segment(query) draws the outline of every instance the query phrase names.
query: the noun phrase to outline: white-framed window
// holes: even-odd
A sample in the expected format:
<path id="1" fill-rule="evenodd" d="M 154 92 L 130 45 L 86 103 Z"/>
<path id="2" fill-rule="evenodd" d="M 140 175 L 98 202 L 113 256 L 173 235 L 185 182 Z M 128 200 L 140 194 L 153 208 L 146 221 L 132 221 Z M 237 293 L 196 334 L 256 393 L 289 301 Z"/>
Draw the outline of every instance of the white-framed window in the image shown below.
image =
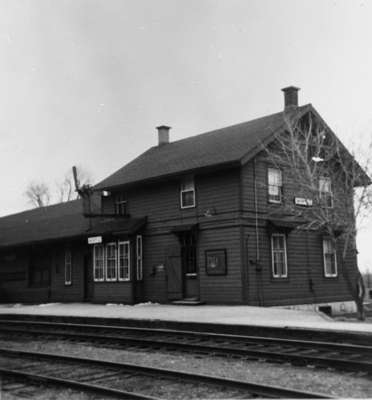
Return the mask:
<path id="1" fill-rule="evenodd" d="M 118 277 L 119 281 L 126 281 L 130 280 L 130 242 L 128 241 L 123 241 L 118 243 Z"/>
<path id="2" fill-rule="evenodd" d="M 324 176 L 319 178 L 319 194 L 320 202 L 321 206 L 328 208 L 332 208 L 333 206 L 333 198 L 331 180 L 329 177 Z"/>
<path id="3" fill-rule="evenodd" d="M 94 281 L 104 281 L 104 273 L 105 261 L 104 246 L 101 244 L 95 244 L 93 248 L 93 273 Z"/>
<path id="4" fill-rule="evenodd" d="M 143 278 L 143 252 L 142 239 L 142 235 L 137 235 L 136 238 L 136 276 L 137 280 L 142 280 Z"/>
<path id="5" fill-rule="evenodd" d="M 180 195 L 181 208 L 183 209 L 188 208 L 195 207 L 195 189 L 194 178 L 192 177 L 188 177 L 183 180 L 181 184 Z"/>
<path id="6" fill-rule="evenodd" d="M 122 193 L 120 193 L 115 196 L 115 214 L 120 215 L 126 215 L 127 213 L 127 203 L 126 196 Z"/>
<path id="7" fill-rule="evenodd" d="M 106 281 L 116 281 L 117 279 L 117 258 L 118 260 L 117 246 L 115 242 L 111 243 L 107 243 L 105 248 L 106 252 L 106 264 L 105 262 L 106 270 Z"/>
<path id="8" fill-rule="evenodd" d="M 271 237 L 272 264 L 272 273 L 274 278 L 286 278 L 288 275 L 287 261 L 286 242 L 286 238 L 285 234 L 281 234 L 272 234 Z"/>
<path id="9" fill-rule="evenodd" d="M 71 285 L 72 283 L 72 257 L 71 250 L 69 249 L 65 249 L 65 269 L 64 267 L 65 275 L 65 285 Z"/>
<path id="10" fill-rule="evenodd" d="M 280 169 L 274 168 L 268 168 L 268 201 L 271 203 L 281 203 L 282 201 L 282 172 Z"/>
<path id="11" fill-rule="evenodd" d="M 337 259 L 335 246 L 333 240 L 330 238 L 323 238 L 323 255 L 324 269 L 324 273 L 325 277 L 337 277 Z"/>

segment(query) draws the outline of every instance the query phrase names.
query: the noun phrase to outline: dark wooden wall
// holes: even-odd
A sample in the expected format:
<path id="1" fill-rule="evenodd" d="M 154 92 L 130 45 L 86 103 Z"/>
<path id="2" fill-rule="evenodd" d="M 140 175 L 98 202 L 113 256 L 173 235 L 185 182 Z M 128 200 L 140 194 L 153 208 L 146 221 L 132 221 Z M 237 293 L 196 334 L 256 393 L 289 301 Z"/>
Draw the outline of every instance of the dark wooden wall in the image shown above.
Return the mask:
<path id="1" fill-rule="evenodd" d="M 177 237 L 172 231 L 175 226 L 198 224 L 197 264 L 200 293 L 200 299 L 209 303 L 233 304 L 244 303 L 255 305 L 279 305 L 350 300 L 350 296 L 341 271 L 345 267 L 355 272 L 355 254 L 349 254 L 343 266 L 338 256 L 338 278 L 324 278 L 323 270 L 322 236 L 316 232 L 292 231 L 287 237 L 288 263 L 288 279 L 272 279 L 270 239 L 266 226 L 269 211 L 273 208 L 267 201 L 267 162 L 260 154 L 255 161 L 248 162 L 241 170 L 237 168 L 195 176 L 196 196 L 196 208 L 180 209 L 180 179 L 171 179 L 162 183 L 143 185 L 126 189 L 130 217 L 148 217 L 148 222 L 143 232 L 143 256 L 144 280 L 135 284 L 131 282 L 93 282 L 91 301 L 128 303 L 144 301 L 167 302 L 170 296 L 169 277 L 172 262 L 178 262 L 180 255 L 180 245 Z M 93 250 L 84 240 L 79 242 L 63 242 L 43 247 L 50 258 L 50 286 L 41 288 L 29 287 L 30 248 L 26 247 L 0 252 L 0 300 L 21 302 L 84 301 L 84 257 Z M 227 275 L 211 276 L 206 273 L 205 251 L 225 248 L 227 256 Z M 71 286 L 64 285 L 64 251 L 66 247 L 71 247 L 73 264 L 73 281 Z M 260 259 L 257 264 L 255 199 L 254 180 L 255 173 L 257 181 L 257 217 Z M 114 212 L 113 196 L 103 199 L 102 207 L 105 212 Z M 287 181 L 284 170 L 284 184 L 287 197 L 296 196 L 296 189 Z M 134 241 L 132 237 L 131 259 L 133 268 L 135 263 Z M 89 268 L 93 268 L 91 258 Z"/>
<path id="2" fill-rule="evenodd" d="M 236 169 L 211 173 L 195 176 L 196 198 L 196 207 L 189 209 L 180 209 L 180 179 L 139 187 L 134 187 L 126 191 L 128 203 L 128 211 L 131 217 L 148 217 L 148 222 L 143 235 L 144 239 L 144 276 L 143 301 L 168 302 L 168 276 L 170 272 L 172 262 L 178 262 L 180 255 L 180 245 L 176 235 L 171 231 L 174 227 L 185 224 L 198 224 L 197 261 L 201 300 L 217 303 L 238 303 L 242 301 L 241 261 L 239 223 L 239 199 L 240 171 Z M 205 250 L 225 248 L 227 252 L 228 266 L 228 273 L 224 276 L 207 276 L 205 269 Z M 113 212 L 113 196 L 103 199 L 103 209 L 107 212 Z M 204 216 L 208 210 L 211 216 Z"/>
<path id="3" fill-rule="evenodd" d="M 280 207 L 268 203 L 267 194 L 267 169 L 269 165 L 263 154 L 259 154 L 255 162 L 251 161 L 242 168 L 244 233 L 244 246 L 247 257 L 246 267 L 246 289 L 248 293 L 248 300 L 249 304 L 272 305 L 281 305 L 352 300 L 342 272 L 346 267 L 351 272 L 351 276 L 355 276 L 356 270 L 356 255 L 350 252 L 344 263 L 342 261 L 342 243 L 338 244 L 337 254 L 338 266 L 338 278 L 324 278 L 322 236 L 321 232 L 294 230 L 287 235 L 288 279 L 272 278 L 272 267 L 270 237 L 266 227 L 266 222 L 273 212 L 279 211 Z M 283 169 L 283 188 L 286 200 L 292 199 L 296 196 L 301 197 L 296 188 L 288 179 L 288 175 Z M 257 266 L 256 233 L 254 177 L 256 175 L 258 237 L 259 241 L 259 261 Z M 337 204 L 341 206 L 339 189 L 335 188 L 334 196 L 338 199 Z"/>

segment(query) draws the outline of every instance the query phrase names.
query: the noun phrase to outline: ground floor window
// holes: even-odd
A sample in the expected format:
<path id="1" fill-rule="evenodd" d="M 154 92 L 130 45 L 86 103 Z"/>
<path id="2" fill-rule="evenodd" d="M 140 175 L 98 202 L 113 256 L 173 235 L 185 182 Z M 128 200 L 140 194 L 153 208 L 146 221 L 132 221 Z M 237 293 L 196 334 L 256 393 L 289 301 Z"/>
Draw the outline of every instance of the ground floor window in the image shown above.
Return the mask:
<path id="1" fill-rule="evenodd" d="M 143 278 L 143 254 L 142 241 L 142 237 L 141 235 L 137 235 L 136 240 L 136 276 L 137 280 L 142 280 Z"/>
<path id="2" fill-rule="evenodd" d="M 286 242 L 286 238 L 285 234 L 272 234 L 271 239 L 272 263 L 272 273 L 274 278 L 286 278 L 288 275 L 287 265 Z"/>
<path id="3" fill-rule="evenodd" d="M 334 243 L 332 239 L 330 238 L 324 238 L 323 241 L 323 249 L 324 271 L 324 275 L 327 277 L 336 277 L 337 275 L 337 262 L 336 251 Z"/>
<path id="4" fill-rule="evenodd" d="M 72 256 L 71 251 L 70 249 L 66 249 L 65 252 L 65 285 L 71 285 L 72 283 Z"/>
<path id="5" fill-rule="evenodd" d="M 116 281 L 127 281 L 131 279 L 130 262 L 130 241 L 120 241 L 118 242 L 111 242 L 104 245 L 102 244 L 96 244 L 93 248 L 93 261 L 94 281 L 98 282 L 103 281 L 113 282 Z"/>
<path id="6" fill-rule="evenodd" d="M 105 263 L 104 250 L 104 246 L 100 244 L 96 244 L 93 248 L 93 269 L 94 281 L 104 281 L 104 267 Z"/>
<path id="7" fill-rule="evenodd" d="M 130 244 L 129 240 L 124 242 L 119 242 L 118 252 L 119 254 L 119 280 L 122 281 L 126 281 L 130 280 Z"/>
<path id="8" fill-rule="evenodd" d="M 105 248 L 106 248 L 106 280 L 109 281 L 116 281 L 117 279 L 117 247 L 116 243 L 108 243 Z"/>

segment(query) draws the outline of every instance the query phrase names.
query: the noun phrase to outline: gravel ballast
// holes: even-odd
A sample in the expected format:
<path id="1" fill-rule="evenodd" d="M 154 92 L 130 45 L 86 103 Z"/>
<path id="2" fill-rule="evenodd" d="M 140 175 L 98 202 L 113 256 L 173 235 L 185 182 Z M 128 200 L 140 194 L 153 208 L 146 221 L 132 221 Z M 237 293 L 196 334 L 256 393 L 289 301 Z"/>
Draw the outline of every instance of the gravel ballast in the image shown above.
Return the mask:
<path id="1" fill-rule="evenodd" d="M 135 349 L 126 349 L 126 350 L 98 347 L 77 342 L 72 343 L 62 340 L 33 340 L 27 341 L 27 345 L 21 341 L 0 339 L 0 347 L 32 351 L 41 351 L 67 355 L 84 356 L 102 360 L 133 363 L 146 366 L 168 368 L 196 373 L 209 374 L 226 378 L 245 380 L 262 384 L 268 384 L 298 390 L 322 393 L 331 396 L 346 398 L 372 398 L 371 380 L 363 374 L 349 373 L 305 367 L 297 367 L 287 364 L 278 364 L 256 361 L 250 361 L 239 359 L 226 359 L 222 357 L 207 357 L 203 355 L 187 354 L 177 354 L 161 351 L 147 351 Z"/>

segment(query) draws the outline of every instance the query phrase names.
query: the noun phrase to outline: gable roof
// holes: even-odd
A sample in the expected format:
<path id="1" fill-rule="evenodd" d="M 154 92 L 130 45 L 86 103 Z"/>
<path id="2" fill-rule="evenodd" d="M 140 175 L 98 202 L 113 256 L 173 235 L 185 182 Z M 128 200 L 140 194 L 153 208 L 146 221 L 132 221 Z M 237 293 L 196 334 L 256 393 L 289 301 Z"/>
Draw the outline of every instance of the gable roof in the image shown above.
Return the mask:
<path id="1" fill-rule="evenodd" d="M 85 238 L 94 235 L 102 235 L 116 233 L 131 233 L 137 231 L 145 222 L 145 218 L 113 218 L 103 217 L 90 219 L 83 216 L 82 199 L 76 200 L 38 208 L 7 216 L 0 218 L 0 248 L 9 247 L 26 244 L 34 244 L 49 241 L 55 241 L 63 239 Z"/>
<path id="2" fill-rule="evenodd" d="M 246 122 L 201 134 L 159 146 L 152 147 L 108 177 L 93 187 L 98 190 L 109 189 L 119 186 L 161 178 L 209 167 L 236 163 L 240 164 L 245 156 L 258 147 L 285 126 L 284 116 L 295 117 L 302 115 L 313 106 L 305 105 L 286 112 L 280 112 Z"/>

